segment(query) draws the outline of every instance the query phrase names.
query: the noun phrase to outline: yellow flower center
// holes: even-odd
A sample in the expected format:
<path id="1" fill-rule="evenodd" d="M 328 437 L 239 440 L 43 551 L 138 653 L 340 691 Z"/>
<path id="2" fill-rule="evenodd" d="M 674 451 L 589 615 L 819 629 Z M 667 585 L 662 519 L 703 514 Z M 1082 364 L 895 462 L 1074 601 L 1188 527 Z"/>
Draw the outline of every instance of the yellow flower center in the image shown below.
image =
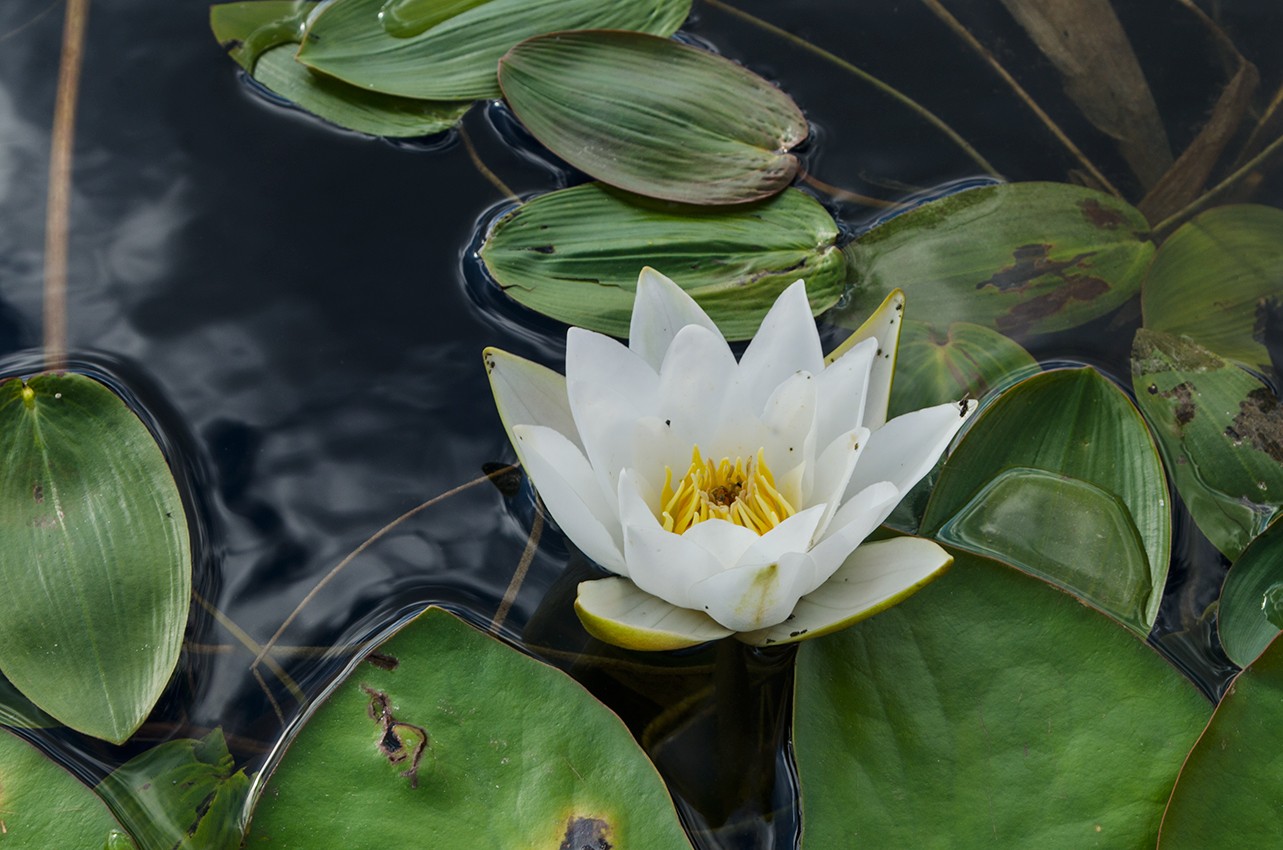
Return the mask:
<path id="1" fill-rule="evenodd" d="M 796 513 L 796 509 L 775 489 L 774 477 L 765 462 L 763 449 L 746 462 L 738 456 L 733 464 L 727 456 L 717 463 L 703 458 L 695 445 L 689 471 L 674 489 L 672 467 L 666 467 L 666 479 L 661 498 L 661 521 L 665 530 L 681 534 L 697 523 L 713 518 L 724 519 L 762 535 Z"/>

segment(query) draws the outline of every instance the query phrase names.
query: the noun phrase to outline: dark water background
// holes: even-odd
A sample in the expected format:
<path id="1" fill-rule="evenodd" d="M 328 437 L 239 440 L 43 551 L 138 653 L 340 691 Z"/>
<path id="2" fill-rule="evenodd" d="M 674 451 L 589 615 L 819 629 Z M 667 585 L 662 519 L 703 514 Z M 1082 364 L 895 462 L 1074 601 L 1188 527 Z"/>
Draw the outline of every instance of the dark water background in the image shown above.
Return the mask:
<path id="1" fill-rule="evenodd" d="M 262 644 L 319 578 L 377 529 L 425 500 L 479 476 L 484 463 L 514 459 L 493 406 L 479 352 L 492 344 L 561 368 L 563 327 L 513 307 L 489 290 L 470 249 L 504 197 L 474 169 L 456 133 L 397 145 L 336 129 L 259 97 L 209 34 L 207 4 L 190 0 L 93 0 L 77 120 L 70 262 L 70 344 L 79 367 L 118 386 L 160 435 L 185 489 L 196 552 L 196 591 Z M 591 573 L 550 526 L 504 629 L 572 672 L 624 717 L 666 774 L 686 819 L 705 847 L 790 847 L 795 836 L 785 729 L 790 655 L 752 653 L 733 644 L 657 662 L 589 644 L 568 609 L 575 580 Z M 743 0 L 738 6 L 865 68 L 931 108 L 1013 180 L 1061 180 L 1076 163 L 982 62 L 920 4 L 909 0 Z M 432 601 L 488 623 L 525 547 L 534 511 L 528 486 L 511 499 L 484 482 L 415 517 L 349 565 L 294 622 L 280 642 L 296 648 L 359 644 Z M 975 165 L 925 122 L 828 62 L 699 1 L 684 32 L 781 85 L 804 109 L 815 133 L 804 149 L 804 168 L 829 184 L 886 199 L 976 175 Z M 3 0 L 0 20 L 0 374 L 38 370 L 46 179 L 63 7 L 43 0 Z M 285 727 L 248 668 L 253 655 L 195 604 L 178 676 L 137 739 L 121 749 L 68 734 L 40 734 L 40 744 L 88 781 L 159 741 L 224 728 L 238 762 L 257 770 L 283 739 Z M 1228 75 L 1202 25 L 1173 0 L 1128 0 L 1117 4 L 1178 154 L 1200 127 Z M 1214 622 L 1197 620 L 1216 596 L 1227 564 L 1178 510 L 1171 581 L 1154 641 L 1209 693 L 1217 694 L 1232 670 L 1213 643 Z M 950 6 L 1133 202 L 1140 193 L 1110 141 L 1088 124 L 1061 90 L 1058 77 L 996 0 L 967 0 Z M 583 180 L 514 132 L 502 106 L 478 104 L 463 121 L 484 162 L 523 197 Z M 1283 77 L 1283 8 L 1274 0 L 1221 0 L 1204 5 L 1261 71 L 1261 92 L 1273 93 Z M 1127 355 L 1136 318 L 1109 316 L 1085 328 L 1026 341 L 1036 358 L 1093 364 L 1129 390 Z M 301 652 L 283 663 L 308 694 L 318 694 L 355 657 L 351 651 Z M 851 233 L 874 212 L 820 196 Z M 287 690 L 267 679 L 287 722 L 300 712 Z M 1273 176 L 1254 200 L 1279 204 L 1283 183 Z"/>

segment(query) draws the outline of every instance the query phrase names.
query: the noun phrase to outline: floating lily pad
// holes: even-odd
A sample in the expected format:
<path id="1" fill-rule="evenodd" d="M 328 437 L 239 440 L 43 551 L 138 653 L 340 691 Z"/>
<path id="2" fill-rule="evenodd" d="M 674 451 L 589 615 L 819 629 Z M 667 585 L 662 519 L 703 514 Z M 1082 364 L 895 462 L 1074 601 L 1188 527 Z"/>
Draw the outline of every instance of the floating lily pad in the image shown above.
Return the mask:
<path id="1" fill-rule="evenodd" d="M 220 728 L 216 729 L 200 740 L 185 739 L 166 742 L 132 759 L 109 775 L 96 790 L 138 841 L 140 850 L 235 850 L 241 846 L 250 782 L 243 769 L 236 769 Z"/>
<path id="2" fill-rule="evenodd" d="M 1119 307 L 1138 291 L 1154 249 L 1146 222 L 1137 210 L 1112 196 L 1075 186 L 1051 183 L 1019 183 L 973 188 L 902 213 L 869 231 L 845 248 L 855 289 L 850 304 L 834 314 L 834 321 L 854 328 L 894 288 L 904 289 L 911 319 L 932 324 L 938 332 L 958 320 L 981 325 L 1009 334 L 1044 333 L 1074 327 Z"/>
<path id="3" fill-rule="evenodd" d="M 1283 305 L 1283 210 L 1257 205 L 1237 205 L 1210 209 L 1182 226 L 1162 244 L 1146 279 L 1142 301 L 1145 328 L 1152 330 L 1186 336 L 1217 354 L 1257 368 L 1271 368 L 1272 361 L 1266 343 L 1283 346 L 1283 326 L 1272 327 L 1278 321 L 1270 315 Z"/>
<path id="4" fill-rule="evenodd" d="M 376 667 L 362 663 L 318 710 L 289 746 L 260 798 L 245 846 L 292 850 L 325 850 L 350 847 L 358 835 L 362 846 L 456 848 L 471 850 L 481 847 L 617 847 L 632 850 L 671 850 L 689 847 L 661 779 L 621 721 L 567 676 L 475 630 L 440 609 L 428 609 L 379 649 L 391 662 Z"/>
<path id="5" fill-rule="evenodd" d="M 0 670 L 29 700 L 71 728 L 117 743 L 129 738 L 149 713 L 175 669 L 186 623 L 191 587 L 191 563 L 186 520 L 179 493 L 162 453 L 146 427 L 113 392 L 90 378 L 72 373 L 52 373 L 0 384 L 0 432 L 3 436 L 4 463 L 0 467 L 0 651 Z"/>
<path id="6" fill-rule="evenodd" d="M 1038 370 L 1037 361 L 1017 343 L 1005 336 L 982 326 L 961 322 L 948 325 L 947 338 L 940 339 L 929 324 L 906 319 L 902 328 L 897 366 L 891 394 L 891 417 L 965 397 L 980 398 L 992 390 L 1012 383 Z"/>
<path id="7" fill-rule="evenodd" d="M 39 751 L 10 732 L 0 731 L 0 844 L 8 850 L 95 850 L 130 850 L 134 847 L 106 806 L 92 791 Z"/>
<path id="8" fill-rule="evenodd" d="M 338 0 L 316 16 L 298 53 L 299 60 L 325 73 L 366 89 L 409 97 L 448 100 L 475 100 L 502 96 L 496 77 L 499 59 L 516 44 L 531 37 L 562 30 L 605 29 L 639 31 L 667 37 L 677 30 L 689 13 L 691 0 L 507 0 L 436 2 L 425 0 Z"/>
<path id="9" fill-rule="evenodd" d="M 1268 388 L 1252 375 L 1183 337 L 1140 329 L 1133 344 L 1132 371 L 1137 400 L 1167 460 L 1167 467 L 1197 526 L 1229 559 L 1237 558 L 1255 535 L 1261 532 L 1283 503 L 1283 408 Z"/>
<path id="10" fill-rule="evenodd" d="M 1170 507 L 1162 464 L 1140 414 L 1121 391 L 1091 368 L 1054 370 L 1036 375 L 1014 386 L 982 413 L 945 464 L 922 521 L 922 533 L 976 553 L 1002 559 L 1062 586 L 1145 635 L 1156 617 L 1168 569 L 1170 549 Z"/>
<path id="11" fill-rule="evenodd" d="M 536 197 L 497 221 L 479 252 L 488 270 L 505 292 L 523 305 L 563 322 L 620 337 L 627 337 L 638 273 L 648 264 L 689 292 L 729 339 L 750 339 L 780 292 L 800 278 L 805 280 L 812 310 L 817 314 L 832 305 L 843 291 L 845 273 L 841 250 L 836 247 L 837 228 L 830 215 L 812 197 L 793 189 L 752 204 L 718 207 L 685 205 L 648 199 L 592 183 Z"/>
<path id="12" fill-rule="evenodd" d="M 443 102 L 400 97 L 367 91 L 315 72 L 294 59 L 309 14 L 317 4 L 313 2 L 289 2 L 285 0 L 263 0 L 259 2 L 236 3 L 213 6 L 210 13 L 211 26 L 220 43 L 229 48 L 229 53 L 256 81 L 281 98 L 334 124 L 359 132 L 388 137 L 422 136 L 442 132 L 454 126 L 471 105 L 467 102 Z"/>
<path id="13" fill-rule="evenodd" d="M 499 63 L 499 79 L 505 98 L 525 127 L 554 153 L 581 170 L 608 183 L 643 195 L 694 204 L 738 203 L 763 198 L 784 189 L 795 176 L 799 162 L 789 150 L 805 138 L 809 129 L 799 108 L 785 93 L 744 67 L 705 50 L 644 33 L 595 31 L 558 33 L 518 43 Z"/>
<path id="14" fill-rule="evenodd" d="M 1205 724 L 1212 707 L 1179 673 L 1136 637 L 1067 594 L 1003 564 L 955 550 L 956 562 L 951 572 L 898 605 L 842 632 L 803 643 L 797 657 L 793 737 L 803 812 L 802 850 L 842 847 L 1059 848 L 1153 846 L 1166 798 L 1186 753 Z"/>
<path id="15" fill-rule="evenodd" d="M 1223 585 L 1218 610 L 1217 628 L 1222 646 L 1231 660 L 1242 667 L 1250 664 L 1279 633 L 1283 623 L 1283 600 L 1280 596 L 1283 580 L 1283 524 L 1276 522 L 1248 545 L 1231 567 Z"/>
<path id="16" fill-rule="evenodd" d="M 1283 793 L 1283 777 L 1279 764 L 1283 747 L 1283 641 L 1275 640 L 1264 653 L 1235 678 L 1200 739 L 1191 751 L 1173 791 L 1162 824 L 1159 850 L 1205 850 L 1213 847 L 1236 848 L 1267 848 L 1283 846 L 1283 820 L 1279 816 L 1279 800 Z"/>

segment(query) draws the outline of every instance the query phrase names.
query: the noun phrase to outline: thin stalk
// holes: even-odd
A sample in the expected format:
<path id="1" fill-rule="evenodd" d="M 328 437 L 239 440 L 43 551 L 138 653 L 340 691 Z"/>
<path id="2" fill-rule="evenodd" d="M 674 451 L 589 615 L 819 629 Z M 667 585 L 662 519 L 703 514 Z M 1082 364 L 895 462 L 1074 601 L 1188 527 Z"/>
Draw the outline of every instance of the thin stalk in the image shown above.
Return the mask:
<path id="1" fill-rule="evenodd" d="M 803 182 L 834 198 L 880 209 L 898 209 L 906 205 L 856 193 L 832 185 L 822 181 L 805 171 L 800 171 L 800 177 Z"/>
<path id="2" fill-rule="evenodd" d="M 1280 136 L 1267 146 L 1258 154 L 1218 184 L 1185 207 L 1152 227 L 1151 231 L 1156 238 L 1160 238 L 1200 211 L 1218 196 L 1235 185 L 1250 173 L 1259 167 L 1273 155 L 1283 149 L 1283 136 Z"/>
<path id="3" fill-rule="evenodd" d="M 89 6 L 89 0 L 67 0 L 51 142 L 46 220 L 43 325 L 45 367 L 52 370 L 62 368 L 65 363 L 67 347 L 66 291 L 74 127 Z"/>
<path id="4" fill-rule="evenodd" d="M 258 653 L 262 648 L 243 629 L 194 590 L 192 596 L 196 602 L 214 617 L 216 621 L 226 629 L 251 652 Z M 300 705 L 306 705 L 307 699 L 303 691 L 274 658 L 268 656 L 264 660 L 267 665 Z"/>
<path id="5" fill-rule="evenodd" d="M 958 35 L 993 68 L 1026 105 L 1099 184 L 1117 197 L 1122 197 L 1121 193 L 1098 169 L 1006 70 L 992 53 L 983 45 L 937 0 L 921 0 L 925 5 L 943 22 Z"/>
<path id="6" fill-rule="evenodd" d="M 461 122 L 457 127 L 460 137 L 472 162 L 480 174 L 512 201 L 519 202 L 520 198 L 493 172 L 486 166 L 479 156 L 471 139 Z"/>
<path id="7" fill-rule="evenodd" d="M 910 109 L 947 136 L 970 158 L 987 173 L 996 177 L 1001 177 L 997 170 L 963 138 L 940 118 L 920 104 L 898 90 L 851 63 L 781 28 L 719 0 L 704 0 L 708 5 L 723 11 L 777 36 L 840 67 Z"/>
<path id="8" fill-rule="evenodd" d="M 497 635 L 523 583 L 529 567 L 538 548 L 544 525 L 544 507 L 541 499 L 536 493 L 535 514 L 528 540 L 513 576 L 490 624 L 490 632 Z"/>
<path id="9" fill-rule="evenodd" d="M 55 0 L 41 11 L 24 23 L 7 32 L 0 36 L 0 44 L 18 35 L 38 22 L 42 19 L 50 12 L 58 6 L 62 4 L 65 0 Z"/>

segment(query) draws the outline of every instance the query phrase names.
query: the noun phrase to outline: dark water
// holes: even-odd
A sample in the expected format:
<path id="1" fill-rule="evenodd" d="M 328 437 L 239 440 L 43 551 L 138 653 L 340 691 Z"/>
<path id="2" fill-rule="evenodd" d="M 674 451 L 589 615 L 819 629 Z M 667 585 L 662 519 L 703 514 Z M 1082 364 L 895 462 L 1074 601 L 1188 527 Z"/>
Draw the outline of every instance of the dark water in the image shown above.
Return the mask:
<path id="1" fill-rule="evenodd" d="M 77 123 L 70 259 L 70 343 L 79 367 L 118 386 L 157 431 L 183 483 L 197 547 L 196 588 L 206 600 L 262 644 L 325 572 L 379 528 L 419 503 L 479 476 L 484 463 L 513 461 L 480 363 L 483 346 L 496 345 L 561 369 L 563 327 L 514 307 L 488 289 L 469 248 L 505 199 L 472 165 L 456 134 L 395 145 L 335 129 L 257 96 L 209 34 L 206 4 L 189 0 L 94 0 Z M 687 823 L 705 847 L 790 847 L 796 832 L 786 745 L 790 655 L 728 646 L 657 660 L 589 644 L 569 610 L 575 580 L 591 571 L 552 527 L 546 533 L 504 631 L 572 672 L 625 718 L 669 779 Z M 318 595 L 280 639 L 297 650 L 285 667 L 309 695 L 318 695 L 355 656 L 350 649 L 430 602 L 444 603 L 482 623 L 489 622 L 524 548 L 534 513 L 529 487 L 509 498 L 484 482 L 413 518 L 355 560 Z M 1009 91 L 918 2 L 744 1 L 740 6 L 878 75 L 938 113 L 1012 180 L 1062 180 L 1075 163 Z M 831 185 L 893 198 L 978 174 L 975 165 L 930 126 L 841 70 L 712 6 L 698 4 L 685 32 L 780 84 L 804 108 L 815 132 L 805 149 L 805 169 Z M 46 178 L 63 9 L 47 0 L 6 0 L 0 7 L 0 353 L 4 375 L 37 369 Z M 271 678 L 269 697 L 247 670 L 254 655 L 196 604 L 178 676 L 137 739 L 121 749 L 69 735 L 43 735 L 40 742 L 89 781 L 158 741 L 223 727 L 239 763 L 261 767 L 299 713 L 299 703 Z M 1223 63 L 1200 24 L 1170 0 L 1130 0 L 1119 5 L 1177 152 L 1195 135 L 1226 78 Z M 1178 511 L 1172 577 L 1154 640 L 1208 692 L 1218 693 L 1229 673 L 1205 614 L 1227 565 Z M 1087 124 L 1060 89 L 1058 78 L 996 1 L 974 0 L 955 10 L 1132 201 L 1140 192 L 1110 142 Z M 484 162 L 521 196 L 582 180 L 521 135 L 499 105 L 477 105 L 463 121 Z M 1273 0 L 1224 0 L 1208 6 L 1261 71 L 1263 92 L 1280 85 L 1283 13 Z M 1037 358 L 1088 363 L 1125 380 L 1133 315 L 1028 342 Z M 852 234 L 875 213 L 834 201 L 830 208 Z M 1256 199 L 1278 204 L 1283 188 L 1275 176 Z"/>

